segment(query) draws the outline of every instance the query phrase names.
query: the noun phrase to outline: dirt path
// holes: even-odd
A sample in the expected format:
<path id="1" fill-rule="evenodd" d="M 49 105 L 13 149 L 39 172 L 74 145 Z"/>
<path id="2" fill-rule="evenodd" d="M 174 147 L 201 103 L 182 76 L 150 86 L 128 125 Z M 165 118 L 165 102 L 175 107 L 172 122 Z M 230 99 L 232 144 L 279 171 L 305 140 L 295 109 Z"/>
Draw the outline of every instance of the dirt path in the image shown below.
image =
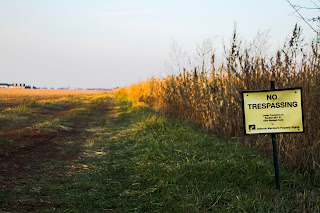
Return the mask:
<path id="1" fill-rule="evenodd" d="M 33 172 L 31 169 L 35 158 L 58 159 L 65 160 L 72 159 L 72 156 L 67 156 L 59 151 L 60 146 L 56 141 L 81 134 L 81 127 L 76 127 L 68 131 L 62 130 L 45 132 L 33 131 L 27 133 L 23 133 L 23 131 L 34 123 L 24 124 L 17 123 L 17 128 L 13 128 L 5 131 L 0 132 L 0 137 L 9 143 L 9 145 L 0 147 L 0 173 L 2 178 L 0 181 L 1 186 L 6 183 L 2 179 L 10 180 L 24 176 L 25 173 Z M 73 109 L 77 105 L 69 103 L 61 107 L 61 110 L 57 111 L 49 110 L 36 111 L 35 113 L 47 116 L 47 120 L 53 117 L 57 117 L 68 111 Z"/>
<path id="2" fill-rule="evenodd" d="M 81 144 L 90 133 L 85 129 L 103 115 L 111 112 L 112 107 L 109 103 L 102 101 L 95 103 L 76 102 L 70 101 L 61 105 L 59 110 L 51 110 L 45 109 L 40 106 L 36 109 L 31 109 L 33 114 L 39 114 L 39 127 L 44 123 L 56 122 L 52 129 L 30 128 L 30 126 L 37 124 L 37 120 L 33 122 L 19 123 L 15 124 L 16 128 L 11 128 L 4 131 L 0 131 L 0 157 L 0 211 L 10 209 L 13 205 L 15 210 L 26 212 L 38 211 L 51 205 L 44 200 L 41 196 L 33 197 L 33 202 L 26 202 L 19 200 L 15 200 L 10 194 L 17 194 L 21 185 L 27 181 L 35 181 L 33 176 L 40 176 L 48 170 L 42 162 L 52 161 L 59 162 L 65 165 L 70 164 L 76 159 L 82 158 Z M 51 171 L 50 176 L 64 176 L 59 172 Z M 1 191 L 7 197 L 9 201 L 5 201 L 1 200 Z M 71 142 L 73 143 L 73 147 L 68 147 Z"/>

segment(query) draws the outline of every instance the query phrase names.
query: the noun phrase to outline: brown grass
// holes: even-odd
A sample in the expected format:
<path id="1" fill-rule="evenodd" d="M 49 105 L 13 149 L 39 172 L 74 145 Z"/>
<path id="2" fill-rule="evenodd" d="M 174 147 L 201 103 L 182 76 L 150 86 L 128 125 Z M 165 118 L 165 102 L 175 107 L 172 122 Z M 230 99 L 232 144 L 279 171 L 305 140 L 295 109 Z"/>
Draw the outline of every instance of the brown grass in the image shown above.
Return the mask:
<path id="1" fill-rule="evenodd" d="M 214 55 L 212 55 L 212 66 L 210 70 L 205 70 L 203 60 L 200 65 L 191 70 L 184 69 L 179 75 L 170 75 L 165 78 L 153 78 L 118 90 L 121 92 L 160 109 L 168 114 L 187 119 L 200 125 L 206 129 L 229 138 L 237 138 L 249 145 L 255 145 L 268 154 L 272 152 L 271 140 L 269 135 L 252 136 L 246 137 L 243 134 L 241 91 L 246 90 L 270 89 L 270 80 L 276 81 L 276 88 L 303 87 L 303 93 L 305 124 L 305 134 L 293 134 L 277 135 L 280 161 L 288 165 L 316 175 L 320 175 L 320 130 L 319 126 L 320 112 L 320 51 L 319 38 L 308 44 L 302 42 L 300 28 L 296 26 L 291 37 L 274 55 L 268 58 L 257 54 L 251 47 L 245 49 L 239 40 L 235 30 L 231 45 L 226 55 L 225 61 L 218 69 L 214 67 Z"/>
<path id="2" fill-rule="evenodd" d="M 30 103 L 35 102 L 44 102 L 56 100 L 67 97 L 72 96 L 85 95 L 89 94 L 93 94 L 101 92 L 102 91 L 86 90 L 61 90 L 33 89 L 7 89 L 1 88 L 0 91 L 0 110 L 4 110 L 3 109 L 16 107 L 22 104 Z"/>

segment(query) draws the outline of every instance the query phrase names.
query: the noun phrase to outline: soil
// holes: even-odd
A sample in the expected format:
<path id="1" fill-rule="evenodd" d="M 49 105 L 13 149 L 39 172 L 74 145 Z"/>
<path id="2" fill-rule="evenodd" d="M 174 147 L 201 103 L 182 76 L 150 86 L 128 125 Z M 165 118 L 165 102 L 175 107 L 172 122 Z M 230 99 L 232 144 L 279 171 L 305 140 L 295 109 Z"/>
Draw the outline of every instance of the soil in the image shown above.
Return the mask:
<path id="1" fill-rule="evenodd" d="M 60 145 L 56 142 L 61 138 L 67 138 L 71 136 L 74 136 L 80 132 L 76 130 L 70 131 L 64 131 L 44 133 L 37 132 L 33 132 L 26 134 L 19 134 L 21 135 L 14 134 L 5 136 L 13 145 L 5 146 L 1 147 L 0 154 L 0 172 L 2 177 L 13 177 L 17 178 L 27 172 L 30 172 L 31 166 L 30 166 L 34 161 L 34 159 L 47 159 L 68 160 L 73 159 L 73 156 L 67 155 L 60 152 Z"/>
<path id="2" fill-rule="evenodd" d="M 70 129 L 66 130 L 61 129 L 56 131 L 42 132 L 33 131 L 26 133 L 21 133 L 23 128 L 19 127 L 18 129 L 12 129 L 0 132 L 0 137 L 5 139 L 9 144 L 0 146 L 0 188 L 8 190 L 13 190 L 23 181 L 35 174 L 41 174 L 45 168 L 39 168 L 39 161 L 43 160 L 72 161 L 81 155 L 78 153 L 65 153 L 61 151 L 63 144 L 59 143 L 59 141 L 64 141 L 70 138 L 78 136 L 83 133 L 84 125 L 73 125 Z M 29 204 L 24 204 L 14 200 L 14 203 L 9 203 L 17 209 L 22 210 L 22 212 L 34 212 L 48 207 L 52 204 L 46 202 L 40 197 L 36 197 L 35 201 Z M 51 111 L 46 114 L 51 117 L 60 117 L 65 115 L 64 111 L 59 111 L 53 112 Z M 71 106 L 67 105 L 64 110 L 70 110 Z M 1 211 L 1 203 L 0 205 L 0 213 Z M 43 115 L 44 112 L 40 113 Z"/>

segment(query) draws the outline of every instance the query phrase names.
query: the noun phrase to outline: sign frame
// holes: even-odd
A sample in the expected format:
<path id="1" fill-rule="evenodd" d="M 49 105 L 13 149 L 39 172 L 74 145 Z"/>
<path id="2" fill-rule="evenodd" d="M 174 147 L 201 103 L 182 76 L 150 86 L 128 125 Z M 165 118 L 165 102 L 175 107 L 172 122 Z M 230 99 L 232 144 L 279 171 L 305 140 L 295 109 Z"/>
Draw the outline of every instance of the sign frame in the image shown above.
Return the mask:
<path id="1" fill-rule="evenodd" d="M 277 134 L 285 134 L 300 133 L 304 133 L 305 131 L 304 113 L 303 106 L 303 98 L 302 91 L 303 93 L 302 87 L 296 87 L 294 88 L 275 89 L 257 90 L 251 90 L 241 91 L 242 105 L 243 122 L 244 134 L 245 135 L 252 135 Z M 252 133 L 248 134 L 246 130 L 245 112 L 244 93 L 251 93 L 268 92 L 287 91 L 289 90 L 300 90 L 301 109 L 302 122 L 302 126 L 303 130 L 298 132 L 299 131 L 293 132 L 271 132 L 264 132 Z"/>

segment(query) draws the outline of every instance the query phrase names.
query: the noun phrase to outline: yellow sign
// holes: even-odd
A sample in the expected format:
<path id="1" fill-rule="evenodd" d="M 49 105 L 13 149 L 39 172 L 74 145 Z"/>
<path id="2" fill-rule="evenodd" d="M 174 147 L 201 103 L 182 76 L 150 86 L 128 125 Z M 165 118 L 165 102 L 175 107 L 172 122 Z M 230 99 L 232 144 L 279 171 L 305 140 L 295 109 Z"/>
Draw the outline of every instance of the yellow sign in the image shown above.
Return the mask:
<path id="1" fill-rule="evenodd" d="M 291 88 L 293 89 L 254 91 L 246 91 L 242 92 L 243 103 L 244 123 L 245 134 L 255 134 L 278 133 L 293 133 L 304 132 L 303 118 L 302 103 L 302 93 L 301 88 Z"/>

